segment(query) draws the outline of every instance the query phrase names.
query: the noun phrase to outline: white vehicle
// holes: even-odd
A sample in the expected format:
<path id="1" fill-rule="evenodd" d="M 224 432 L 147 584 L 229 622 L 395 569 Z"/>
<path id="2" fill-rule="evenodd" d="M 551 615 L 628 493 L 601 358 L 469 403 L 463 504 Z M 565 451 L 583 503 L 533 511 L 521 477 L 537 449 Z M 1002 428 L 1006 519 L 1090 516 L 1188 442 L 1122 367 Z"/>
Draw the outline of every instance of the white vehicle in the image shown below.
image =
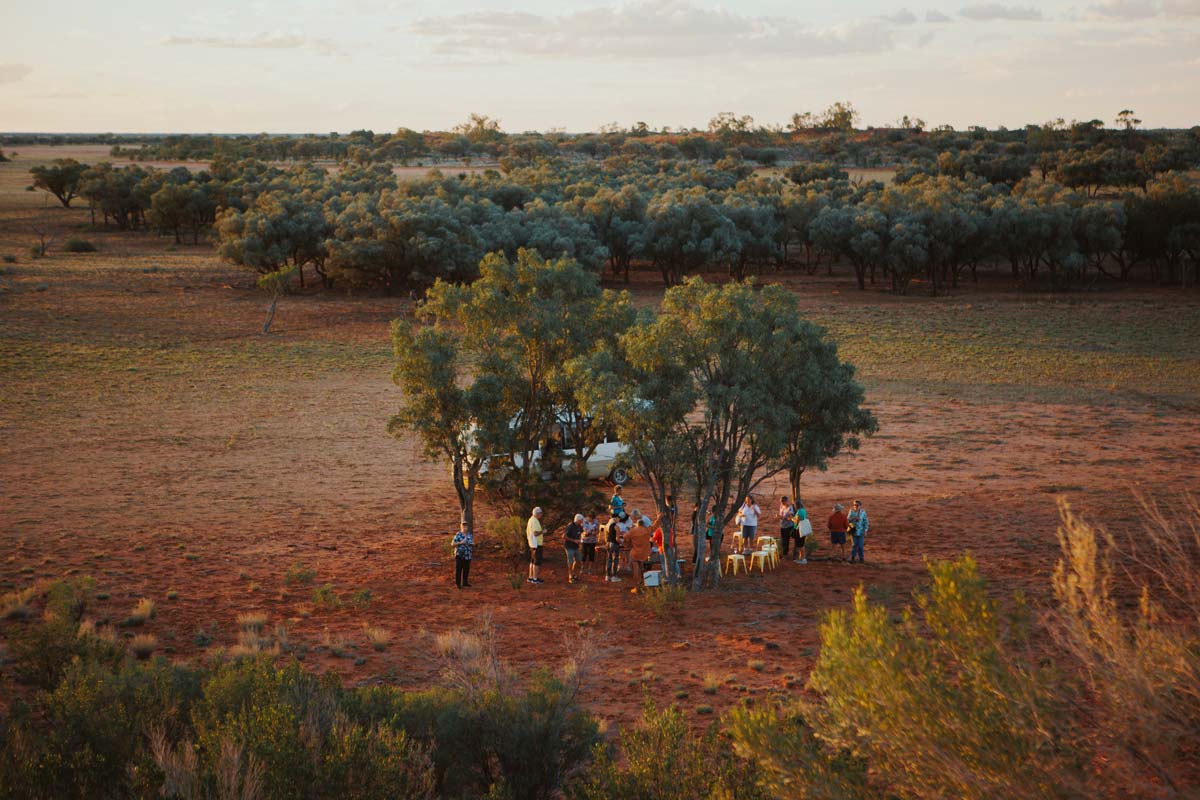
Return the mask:
<path id="1" fill-rule="evenodd" d="M 542 439 L 541 446 L 531 454 L 535 465 L 540 467 L 543 479 L 550 479 L 557 471 L 570 471 L 577 456 L 573 436 L 574 429 L 590 426 L 591 419 L 574 420 L 568 411 L 560 411 L 556 422 Z M 588 478 L 596 480 L 607 480 L 616 485 L 625 485 L 632 476 L 621 457 L 628 451 L 628 447 L 618 440 L 614 430 L 605 431 L 603 438 L 586 461 Z M 490 469 L 501 469 L 510 463 L 519 469 L 524 463 L 524 454 L 493 455 L 482 468 L 481 475 L 486 475 Z M 543 459 L 544 451 L 549 455 Z"/>

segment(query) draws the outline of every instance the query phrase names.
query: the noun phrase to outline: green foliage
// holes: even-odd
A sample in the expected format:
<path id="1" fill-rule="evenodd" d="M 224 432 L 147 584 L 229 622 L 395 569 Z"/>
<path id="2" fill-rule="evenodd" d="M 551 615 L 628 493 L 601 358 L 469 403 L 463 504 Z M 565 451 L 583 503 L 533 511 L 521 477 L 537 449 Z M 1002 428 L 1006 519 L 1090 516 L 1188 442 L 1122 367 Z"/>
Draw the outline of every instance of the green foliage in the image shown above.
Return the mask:
<path id="1" fill-rule="evenodd" d="M 517 558 L 528 554 L 528 544 L 526 534 L 526 520 L 518 516 L 502 516 L 493 520 L 488 524 L 487 531 L 491 541 L 498 545 L 504 555 L 510 558 Z"/>
<path id="2" fill-rule="evenodd" d="M 316 570 L 300 562 L 296 562 L 291 565 L 286 572 L 284 577 L 285 583 L 289 585 L 300 584 L 311 584 L 316 577 Z"/>
<path id="3" fill-rule="evenodd" d="M 343 604 L 341 597 L 337 593 L 335 584 L 327 583 L 316 588 L 313 593 L 313 603 L 319 608 L 334 610 L 341 608 Z"/>
<path id="4" fill-rule="evenodd" d="M 638 726 L 623 729 L 620 738 L 620 752 L 624 757 L 622 762 L 608 746 L 596 745 L 589 768 L 568 787 L 566 795 L 572 800 L 669 800 L 675 798 L 718 798 L 746 800 L 762 797 L 756 788 L 750 763 L 732 755 L 714 726 L 701 735 L 695 732 L 681 709 L 675 706 L 660 711 L 648 698 Z"/>
<path id="5" fill-rule="evenodd" d="M 80 163 L 73 159 L 56 159 L 51 166 L 37 165 L 29 170 L 33 176 L 33 186 L 45 190 L 57 198 L 63 207 L 69 207 L 72 199 L 79 194 L 81 179 L 88 165 Z"/>
<path id="6" fill-rule="evenodd" d="M 89 253 L 98 251 L 96 247 L 92 242 L 79 238 L 70 238 L 63 245 L 64 252 L 75 253 Z"/>
<path id="7" fill-rule="evenodd" d="M 674 585 L 664 585 L 657 588 L 644 591 L 640 597 L 641 603 L 647 612 L 655 617 L 664 618 L 676 617 L 681 614 L 686 603 L 686 589 L 679 583 Z"/>
<path id="8" fill-rule="evenodd" d="M 1052 691 L 1054 675 L 1013 658 L 1014 650 L 1028 634 L 1019 624 L 1007 625 L 994 601 L 990 599 L 971 556 L 958 561 L 930 563 L 931 589 L 915 596 L 921 617 L 907 612 L 899 626 L 893 624 L 885 608 L 870 605 L 861 589 L 855 595 L 852 612 L 832 611 L 821 629 L 822 651 L 809 683 L 825 701 L 811 719 L 828 743 L 864 754 L 885 785 L 922 797 L 948 788 L 960 797 L 987 797 L 1003 786 L 1005 794 L 1047 796 L 1064 792 L 1061 769 L 1072 760 L 1069 733 L 1056 724 L 1060 710 Z"/>

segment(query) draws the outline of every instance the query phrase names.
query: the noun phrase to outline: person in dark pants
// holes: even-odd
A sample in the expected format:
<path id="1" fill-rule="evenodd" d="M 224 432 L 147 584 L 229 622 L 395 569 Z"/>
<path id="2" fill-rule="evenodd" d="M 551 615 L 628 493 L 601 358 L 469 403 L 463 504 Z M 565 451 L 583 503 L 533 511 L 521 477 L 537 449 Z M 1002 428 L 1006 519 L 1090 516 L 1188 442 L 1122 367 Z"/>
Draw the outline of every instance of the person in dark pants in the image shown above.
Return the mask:
<path id="1" fill-rule="evenodd" d="M 468 528 L 465 522 L 461 522 L 459 531 L 453 537 L 452 544 L 455 554 L 455 581 L 457 588 L 470 587 L 469 576 L 473 545 L 473 534 Z"/>
<path id="2" fill-rule="evenodd" d="M 621 582 L 621 578 L 617 575 L 621 545 L 620 540 L 619 519 L 615 513 L 604 527 L 605 540 L 607 549 L 606 570 L 606 582 Z"/>

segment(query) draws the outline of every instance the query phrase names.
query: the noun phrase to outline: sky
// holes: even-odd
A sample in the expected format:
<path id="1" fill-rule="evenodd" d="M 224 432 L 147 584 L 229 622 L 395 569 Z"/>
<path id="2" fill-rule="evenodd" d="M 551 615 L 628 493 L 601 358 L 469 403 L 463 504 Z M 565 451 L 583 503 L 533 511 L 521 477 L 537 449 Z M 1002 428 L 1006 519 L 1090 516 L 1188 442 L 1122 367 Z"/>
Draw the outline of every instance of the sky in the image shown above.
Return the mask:
<path id="1" fill-rule="evenodd" d="M 473 111 L 499 119 L 505 132 L 558 129 L 581 133 L 609 123 L 702 128 L 720 111 L 750 114 L 758 124 L 786 124 L 795 112 L 820 111 L 836 101 L 852 101 L 865 125 L 889 125 L 906 113 L 933 125 L 1014 127 L 1056 119 L 1100 119 L 1110 125 L 1121 109 L 1134 109 L 1147 127 L 1189 127 L 1200 123 L 1200 0 L 1096 0 L 1082 3 L 991 0 L 940 0 L 916 5 L 859 0 L 824 3 L 760 0 L 719 3 L 706 0 L 443 0 L 433 3 L 410 0 L 215 0 L 34 3 L 0 0 L 0 131 L 113 132 L 328 132 L 450 129 Z"/>

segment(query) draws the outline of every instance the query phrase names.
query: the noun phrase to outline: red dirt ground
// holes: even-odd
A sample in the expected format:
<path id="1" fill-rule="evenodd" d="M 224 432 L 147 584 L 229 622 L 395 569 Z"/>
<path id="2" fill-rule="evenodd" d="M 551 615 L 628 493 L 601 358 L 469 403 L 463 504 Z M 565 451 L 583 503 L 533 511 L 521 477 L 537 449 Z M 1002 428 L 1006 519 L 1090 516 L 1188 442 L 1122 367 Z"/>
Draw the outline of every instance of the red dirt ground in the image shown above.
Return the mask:
<path id="1" fill-rule="evenodd" d="M 498 627 L 504 656 L 522 670 L 559 660 L 563 636 L 585 628 L 596 635 L 604 653 L 586 701 L 609 724 L 625 724 L 641 713 L 644 671 L 660 700 L 728 707 L 747 695 L 800 690 L 817 654 L 820 621 L 826 609 L 845 607 L 860 583 L 878 600 L 900 609 L 925 576 L 924 560 L 973 551 L 998 596 L 1020 589 L 1042 601 L 1057 554 L 1055 496 L 1064 492 L 1088 518 L 1115 527 L 1134 526 L 1139 516 L 1129 491 L 1200 486 L 1200 418 L 1190 409 L 1153 402 L 1090 403 L 946 396 L 862 376 L 882 430 L 857 453 L 838 458 L 828 473 L 805 476 L 805 498 L 820 530 L 831 503 L 861 497 L 873 519 L 866 565 L 782 563 L 776 572 L 726 580 L 719 591 L 690 596 L 678 619 L 651 618 L 626 583 L 567 585 L 561 549 L 551 546 L 541 587 L 510 586 L 511 565 L 485 544 L 476 556 L 470 590 L 455 590 L 446 542 L 458 513 L 443 466 L 421 462 L 413 440 L 394 441 L 383 430 L 400 391 L 389 382 L 387 325 L 408 303 L 398 299 L 311 295 L 284 299 L 273 335 L 259 337 L 263 302 L 244 275 L 218 264 L 207 247 L 166 251 L 167 240 L 147 235 L 91 234 L 99 254 L 28 260 L 20 221 L 0 221 L 0 251 L 22 253 L 0 297 L 0 384 L 0 583 L 17 587 L 42 577 L 89 573 L 109 596 L 97 613 L 116 623 L 143 596 L 157 600 L 159 616 L 146 627 L 179 659 L 203 656 L 192 637 L 202 627 L 222 646 L 235 643 L 237 613 L 262 609 L 308 652 L 307 665 L 338 670 L 350 682 L 386 681 L 419 688 L 437 677 L 429 634 L 475 625 L 489 614 Z M 315 609 L 310 586 L 286 585 L 284 574 L 297 561 L 316 569 L 316 584 L 332 583 L 343 596 L 365 587 L 375 596 L 367 609 Z M 844 274 L 803 298 L 808 307 L 921 302 L 853 292 Z M 1149 293 L 1141 299 L 1195 319 L 1195 297 Z M 361 630 L 365 624 L 387 628 L 394 638 L 386 652 L 371 651 Z M 361 666 L 321 646 L 332 638 L 352 641 Z M 768 519 L 784 481 L 762 487 Z M 645 488 L 634 482 L 626 494 L 632 505 L 648 505 Z M 660 290 L 650 283 L 637 285 L 639 302 L 653 302 Z M 712 698 L 700 692 L 707 674 L 725 683 Z M 61 220 L 77 222 L 87 211 L 72 209 Z M 1005 300 L 1004 292 L 965 297 Z M 830 552 L 823 535 L 818 560 Z"/>

